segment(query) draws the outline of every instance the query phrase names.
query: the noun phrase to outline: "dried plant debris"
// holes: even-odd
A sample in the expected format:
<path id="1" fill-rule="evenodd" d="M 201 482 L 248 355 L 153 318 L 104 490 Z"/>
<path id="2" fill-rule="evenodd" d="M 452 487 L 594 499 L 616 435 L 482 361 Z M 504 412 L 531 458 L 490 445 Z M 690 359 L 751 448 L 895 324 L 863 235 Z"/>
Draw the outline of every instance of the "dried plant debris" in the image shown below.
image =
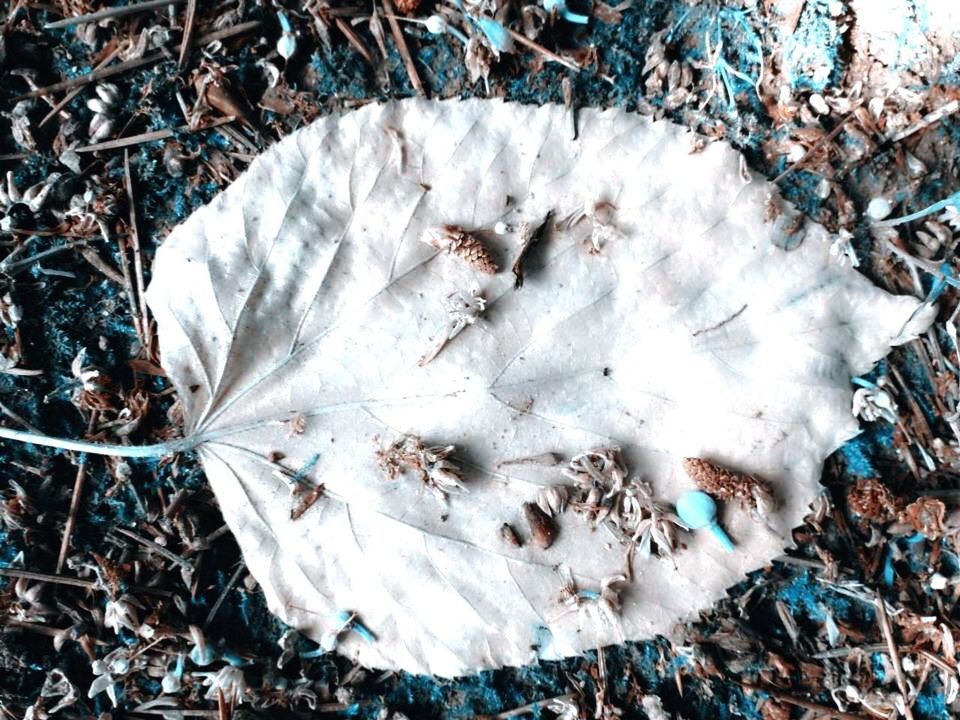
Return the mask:
<path id="1" fill-rule="evenodd" d="M 176 448 L 195 447 L 275 614 L 319 639 L 324 618 L 302 608 L 356 608 L 379 638 L 373 645 L 348 635 L 337 649 L 372 666 L 456 675 L 485 666 L 528 663 L 532 629 L 543 624 L 555 580 L 549 568 L 563 561 L 586 586 L 621 574 L 648 589 L 623 606 L 620 625 L 551 626 L 550 653 L 567 656 L 601 644 L 663 631 L 781 549 L 814 496 L 823 458 L 855 430 L 848 377 L 866 372 L 888 349 L 920 302 L 886 294 L 830 256 L 830 234 L 801 217 L 787 228 L 763 220 L 771 189 L 756 179 L 744 185 L 741 158 L 719 142 L 692 156 L 684 130 L 622 112 L 579 111 L 577 146 L 570 144 L 566 108 L 477 101 L 442 103 L 417 100 L 375 105 L 317 121 L 272 147 L 226 193 L 174 231 L 157 254 L 148 298 L 158 323 L 164 368 L 179 390 L 186 435 Z M 689 488 L 680 465 L 693 446 L 708 447 L 775 480 L 779 509 L 761 530 L 739 514 L 723 521 L 739 545 L 721 561 L 705 562 L 717 550 L 702 533 L 690 533 L 680 553 L 676 519 L 666 502 Z M 516 293 L 512 273 L 486 273 L 433 245 L 450 248 L 492 271 L 485 244 L 474 229 L 513 225 L 551 213 L 569 219 L 541 250 L 535 281 Z M 504 542 L 491 528 L 517 521 L 540 487 L 558 483 L 557 473 L 536 464 L 497 466 L 505 457 L 541 457 L 546 449 L 575 456 L 573 490 L 564 516 L 550 518 L 534 503 L 518 529 L 532 540 L 519 548 Z M 293 523 L 277 514 L 289 491 L 258 460 L 270 451 L 282 451 L 294 468 L 319 455 L 311 475 L 324 483 L 329 503 Z M 426 364 L 423 337 L 435 326 L 435 308 L 459 288 L 476 288 L 434 342 L 463 330 Z M 503 589 L 495 603 L 471 610 L 486 594 L 475 587 L 479 576 Z M 437 507 L 420 499 L 425 488 L 444 500 L 463 484 L 471 496 Z M 401 172 L 389 128 L 396 129 L 413 152 Z M 787 253 L 782 236 L 799 228 L 805 240 Z M 818 432 L 787 431 L 814 413 Z M 283 527 L 285 542 L 276 543 L 260 524 Z M 398 611 L 393 592 L 418 587 Z M 307 417 L 304 433 L 290 436 L 289 421 Z M 757 482 L 749 501 L 767 507 Z M 617 137 L 620 152 L 599 152 Z M 824 352 L 835 360 L 825 377 Z"/>
<path id="2" fill-rule="evenodd" d="M 741 507 L 749 510 L 759 518 L 765 518 L 775 509 L 776 503 L 771 486 L 768 482 L 756 476 L 730 470 L 714 462 L 701 458 L 685 458 L 683 462 L 684 469 L 699 489 L 704 491 L 723 501 L 738 501 Z"/>
<path id="3" fill-rule="evenodd" d="M 377 452 L 378 464 L 388 479 L 393 480 L 407 472 L 413 473 L 438 499 L 445 501 L 450 493 L 465 489 L 461 468 L 450 458 L 455 451 L 454 445 L 426 447 L 420 438 L 414 435 L 407 434 L 399 437 L 388 446 Z"/>
<path id="4" fill-rule="evenodd" d="M 250 711 L 332 713 L 393 720 L 439 714 L 516 717 L 520 712 L 607 718 L 643 711 L 647 717 L 709 717 L 725 712 L 775 719 L 806 716 L 947 718 L 957 715 L 955 522 L 960 426 L 957 421 L 954 167 L 957 143 L 955 10 L 951 2 L 807 2 L 788 0 L 740 5 L 701 2 L 579 3 L 392 3 L 308 3 L 300 8 L 245 3 L 208 13 L 202 4 L 139 2 L 101 10 L 82 4 L 13 3 L 0 30 L 0 234 L 3 256 L 0 413 L 10 425 L 135 446 L 183 435 L 183 410 L 133 327 L 137 288 L 118 153 L 90 144 L 126 143 L 142 183 L 132 201 L 139 213 L 147 278 L 155 240 L 240 175 L 258 149 L 317 117 L 377 98 L 421 90 L 432 96 L 487 94 L 542 104 L 562 93 L 570 111 L 558 119 L 568 140 L 580 105 L 622 106 L 625 98 L 655 117 L 669 117 L 704 134 L 689 137 L 690 152 L 704 152 L 712 139 L 732 139 L 787 198 L 836 233 L 828 262 L 854 263 L 885 288 L 914 294 L 940 313 L 938 324 L 858 385 L 854 407 L 866 430 L 828 462 L 825 483 L 791 556 L 745 580 L 700 621 L 664 639 L 614 648 L 559 664 L 548 634 L 536 635 L 538 666 L 439 682 L 424 677 L 370 673 L 271 620 L 191 456 L 119 463 L 4 446 L 0 508 L 0 715 L 31 718 L 102 715 L 228 717 Z M 554 238 L 591 243 L 586 218 L 567 234 L 555 231 L 526 263 L 527 285 L 535 285 Z M 105 527 L 126 527 L 198 565 L 188 586 L 178 563 Z M 110 392 L 86 395 L 70 364 L 81 349 Z M 322 616 L 323 631 L 345 628 L 336 642 L 364 641 L 336 610 Z M 416 148 L 403 137 L 400 183 L 418 179 Z M 598 199 L 580 187 L 567 207 L 552 197 L 559 218 Z M 418 325 L 421 354 L 442 320 L 428 310 Z M 627 451 L 631 468 L 674 497 L 644 460 Z M 893 652 L 874 614 L 876 591 L 885 599 Z M 312 441 L 286 465 L 293 473 L 323 446 Z M 553 519 L 565 532 L 582 521 L 569 509 Z M 280 512 L 291 509 L 288 483 L 278 477 Z M 515 479 L 535 466 L 505 464 L 495 469 Z M 644 586 L 623 585 L 623 605 L 642 595 Z M 557 607 L 556 577 L 542 604 L 548 613 Z M 564 446 L 565 454 L 628 436 Z M 437 220 L 487 228 L 468 215 Z M 435 308 L 456 287 L 438 282 Z M 578 577 L 581 588 L 600 590 L 599 577 Z M 423 483 L 378 483 L 388 493 Z M 507 235 L 504 265 L 518 259 Z M 328 511 L 326 499 L 297 522 Z M 295 432 L 292 420 L 274 426 L 283 436 Z M 504 42 L 511 30 L 534 45 Z M 458 272 L 446 258 L 436 260 L 437 270 Z M 499 301 L 482 286 L 494 315 Z M 217 76 L 231 97 L 218 99 Z M 537 485 L 553 476 L 537 469 Z M 620 207 L 616 225 L 631 221 Z"/>

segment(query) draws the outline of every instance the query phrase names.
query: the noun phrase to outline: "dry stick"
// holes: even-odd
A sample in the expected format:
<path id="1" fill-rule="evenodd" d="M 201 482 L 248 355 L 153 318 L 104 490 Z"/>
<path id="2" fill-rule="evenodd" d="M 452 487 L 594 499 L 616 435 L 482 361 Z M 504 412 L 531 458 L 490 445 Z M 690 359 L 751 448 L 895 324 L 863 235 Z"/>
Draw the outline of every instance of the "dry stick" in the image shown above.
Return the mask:
<path id="1" fill-rule="evenodd" d="M 507 29 L 512 38 L 517 42 L 540 53 L 549 60 L 563 65 L 568 68 L 578 72 L 583 69 L 579 65 L 551 51 L 545 47 L 529 39 L 525 35 L 507 27 Z"/>
<path id="2" fill-rule="evenodd" d="M 884 139 L 888 142 L 897 142 L 906 138 L 922 130 L 944 118 L 960 110 L 960 100 L 952 100 L 923 116 L 919 121 L 900 131 L 893 133 Z"/>
<path id="3" fill-rule="evenodd" d="M 0 577 L 8 577 L 31 580 L 38 582 L 49 582 L 54 584 L 67 585 L 96 591 L 102 589 L 96 581 L 68 577 L 11 568 L 0 567 Z M 140 586 L 130 586 L 131 591 L 165 597 L 175 596 L 173 592 L 156 588 Z"/>
<path id="4" fill-rule="evenodd" d="M 127 252 L 123 238 L 118 235 L 116 240 L 120 259 L 120 265 L 123 277 L 123 282 L 125 290 L 130 307 L 131 318 L 133 322 L 136 332 L 141 343 L 145 348 L 147 344 L 145 334 L 138 317 L 138 310 L 133 283 L 128 265 Z"/>
<path id="5" fill-rule="evenodd" d="M 44 118 L 39 122 L 38 127 L 42 127 L 48 122 L 82 90 L 82 87 L 77 87 L 65 95 L 60 101 L 55 104 Z M 100 70 L 114 60 L 120 54 L 120 49 L 118 46 L 99 63 L 95 66 L 94 71 Z"/>
<path id="6" fill-rule="evenodd" d="M 245 563 L 241 560 L 236 570 L 232 575 L 224 587 L 219 596 L 210 610 L 204 622 L 203 628 L 206 629 L 210 625 L 229 593 L 238 581 L 242 573 L 246 568 Z"/>
<path id="7" fill-rule="evenodd" d="M 48 30 L 69 27 L 74 25 L 92 23 L 105 19 L 123 16 L 169 5 L 179 4 L 185 0 L 146 0 L 145 2 L 134 4 L 107 8 L 96 12 L 76 16 L 45 24 L 44 29 Z"/>
<path id="8" fill-rule="evenodd" d="M 561 702 L 572 700 L 577 696 L 573 693 L 537 701 L 528 704 L 511 710 L 502 712 L 494 716 L 492 716 L 494 720 L 508 720 L 512 718 L 531 713 L 541 708 L 554 701 Z"/>
<path id="9" fill-rule="evenodd" d="M 197 0 L 187 0 L 187 5 L 184 23 L 184 29 L 180 49 L 180 53 L 178 61 L 178 67 L 180 71 L 184 71 L 192 44 L 195 27 L 195 21 L 197 5 Z"/>
<path id="10" fill-rule="evenodd" d="M 194 128 L 189 125 L 185 125 L 148 132 L 124 138 L 119 138 L 75 149 L 77 153 L 85 153 L 117 149 L 164 139 L 171 137 L 177 133 L 193 133 L 216 128 L 234 121 L 235 116 L 228 116 L 223 118 L 219 118 L 203 126 Z"/>
<path id="11" fill-rule="evenodd" d="M 840 720 L 865 720 L 865 716 L 860 714 L 841 711 L 828 706 L 817 703 L 769 688 L 744 682 L 739 683 L 744 689 L 764 692 L 775 700 L 818 713 L 828 717 L 836 718 Z"/>
<path id="12" fill-rule="evenodd" d="M 909 720 L 913 720 L 911 705 L 906 682 L 903 672 L 899 652 L 895 642 L 885 603 L 880 596 L 876 595 L 874 601 L 880 627 L 885 640 L 890 657 L 898 687 L 902 697 L 904 706 L 904 716 Z"/>
<path id="13" fill-rule="evenodd" d="M 363 44 L 359 37 L 345 20 L 338 16 L 334 20 L 338 28 L 348 41 L 354 48 L 371 66 L 375 66 L 374 60 L 369 51 Z"/>
<path id="14" fill-rule="evenodd" d="M 64 567 L 78 513 L 79 507 L 86 475 L 86 464 L 85 460 L 81 459 L 78 469 L 73 489 L 69 511 L 63 535 L 56 567 L 56 575 L 61 575 Z"/>
<path id="15" fill-rule="evenodd" d="M 145 538 L 125 528 L 117 527 L 112 531 L 138 543 L 153 551 L 162 557 L 190 571 L 195 569 L 193 565 L 189 562 L 169 549 L 147 538 Z"/>
<path id="16" fill-rule="evenodd" d="M 126 190 L 128 197 L 129 210 L 130 236 L 133 251 L 134 265 L 136 276 L 136 289 L 140 307 L 141 325 L 144 334 L 146 354 L 148 358 L 152 357 L 153 342 L 145 294 L 145 289 L 142 254 L 137 225 L 137 219 L 129 159 L 129 151 L 124 150 L 124 169 Z"/>
<path id="17" fill-rule="evenodd" d="M 797 170 L 806 162 L 813 153 L 827 143 L 833 140 L 839 134 L 846 124 L 854 115 L 852 111 L 839 121 L 835 127 L 830 132 L 819 139 L 807 150 L 803 154 L 798 160 L 771 181 L 775 184 Z"/>
<path id="18" fill-rule="evenodd" d="M 16 97 L 14 101 L 36 97 L 46 94 L 68 90 L 135 69 L 161 61 L 170 57 L 170 51 L 164 48 L 158 52 L 139 58 L 129 60 L 67 80 L 34 90 Z M 197 44 L 204 45 L 248 32 L 261 25 L 261 21 L 254 20 L 207 34 L 198 39 Z"/>
<path id="19" fill-rule="evenodd" d="M 423 86 L 406 43 L 402 30 L 395 16 L 395 11 L 391 0 L 382 0 L 382 4 L 398 50 L 404 62 L 405 67 L 412 86 L 419 95 L 425 97 L 426 93 Z"/>

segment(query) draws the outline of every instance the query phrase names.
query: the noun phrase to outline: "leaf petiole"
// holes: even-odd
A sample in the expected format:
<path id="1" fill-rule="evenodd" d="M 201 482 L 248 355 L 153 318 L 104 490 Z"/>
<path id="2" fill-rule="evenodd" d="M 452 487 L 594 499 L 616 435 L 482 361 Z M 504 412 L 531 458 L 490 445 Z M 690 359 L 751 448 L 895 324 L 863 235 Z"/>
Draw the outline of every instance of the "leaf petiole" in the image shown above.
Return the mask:
<path id="1" fill-rule="evenodd" d="M 41 434 L 0 427 L 0 438 L 37 445 L 79 452 L 119 457 L 161 457 L 191 450 L 202 442 L 202 438 L 196 436 L 147 445 L 115 445 L 52 437 Z"/>

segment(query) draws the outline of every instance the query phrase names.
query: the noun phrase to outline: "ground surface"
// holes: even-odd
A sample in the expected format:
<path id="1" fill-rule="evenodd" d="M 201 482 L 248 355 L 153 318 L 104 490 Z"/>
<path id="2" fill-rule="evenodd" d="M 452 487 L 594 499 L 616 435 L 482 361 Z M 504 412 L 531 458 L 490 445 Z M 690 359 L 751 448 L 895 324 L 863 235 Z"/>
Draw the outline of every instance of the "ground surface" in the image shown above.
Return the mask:
<path id="1" fill-rule="evenodd" d="M 791 0 L 723 4 L 635 0 L 632 7 L 595 6 L 589 26 L 539 19 L 537 8 L 505 4 L 498 18 L 523 33 L 525 16 L 538 45 L 581 69 L 562 66 L 534 47 L 494 54 L 496 27 L 487 38 L 450 5 L 442 9 L 451 24 L 473 37 L 467 59 L 460 39 L 402 22 L 404 42 L 424 92 L 432 96 L 492 95 L 520 101 L 615 106 L 674 119 L 712 138 L 726 138 L 806 212 L 849 240 L 836 250 L 885 288 L 927 297 L 941 309 L 935 329 L 896 352 L 867 379 L 864 433 L 827 461 L 824 493 L 796 537 L 800 548 L 746 580 L 698 623 L 661 638 L 558 663 L 487 673 L 454 681 L 367 672 L 289 632 L 269 616 L 193 459 L 120 462 L 4 442 L 0 483 L 0 713 L 7 717 L 114 715 L 200 717 L 232 712 L 281 715 L 316 710 L 347 716 L 469 717 L 502 713 L 557 696 L 571 696 L 570 717 L 787 717 L 815 716 L 947 718 L 956 715 L 959 564 L 957 554 L 957 349 L 953 342 L 955 215 L 950 209 L 887 231 L 870 230 L 866 210 L 877 197 L 889 200 L 894 216 L 914 212 L 956 192 L 958 68 L 947 6 L 934 0 L 841 1 Z M 13 0 L 0 31 L 0 168 L 6 175 L 0 194 L 0 319 L 3 325 L 0 407 L 5 423 L 58 436 L 140 444 L 177 435 L 178 408 L 156 363 L 155 341 L 138 299 L 154 249 L 171 227 L 229 183 L 259 150 L 323 112 L 417 92 L 380 3 L 375 23 L 369 5 L 315 2 L 296 10 L 250 3 L 199 4 L 192 25 L 195 42 L 178 69 L 186 4 L 60 29 L 43 29 L 44 23 L 98 9 L 76 0 L 44 4 Z M 111 77 L 18 99 L 26 92 L 82 77 L 97 68 L 122 68 Z M 489 17 L 496 4 L 489 0 L 467 8 Z M 425 4 L 409 16 L 424 19 L 442 8 Z M 131 137 L 125 148 L 87 146 Z M 239 119 L 209 130 L 228 115 Z"/>

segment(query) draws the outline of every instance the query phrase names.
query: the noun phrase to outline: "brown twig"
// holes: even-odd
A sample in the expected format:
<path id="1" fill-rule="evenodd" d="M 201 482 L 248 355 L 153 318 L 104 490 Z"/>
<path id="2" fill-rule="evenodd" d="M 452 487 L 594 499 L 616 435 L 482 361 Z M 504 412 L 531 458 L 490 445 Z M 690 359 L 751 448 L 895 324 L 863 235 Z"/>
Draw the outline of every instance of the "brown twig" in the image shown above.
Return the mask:
<path id="1" fill-rule="evenodd" d="M 102 589 L 96 581 L 73 578 L 51 574 L 10 568 L 0 567 L 0 576 L 31 580 L 38 582 L 48 582 L 54 584 L 68 585 L 96 591 Z M 175 593 L 151 587 L 137 586 L 129 586 L 131 591 L 166 597 L 172 597 Z"/>
<path id="2" fill-rule="evenodd" d="M 572 70 L 579 72 L 582 68 L 575 63 L 551 51 L 545 47 L 531 40 L 524 35 L 508 27 L 507 29 L 513 40 L 534 50 L 542 55 L 547 59 L 551 61 L 556 62 Z"/>
<path id="3" fill-rule="evenodd" d="M 38 127 L 42 127 L 60 112 L 82 89 L 82 87 L 78 87 L 65 94 L 60 101 L 53 105 L 51 109 L 45 117 L 39 122 Z M 100 70 L 114 60 L 120 54 L 120 48 L 117 47 L 95 66 L 94 71 Z"/>
<path id="4" fill-rule="evenodd" d="M 418 95 L 426 97 L 426 93 L 416 69 L 414 62 L 406 43 L 401 27 L 395 17 L 395 11 L 391 0 L 382 0 L 384 11 L 398 50 L 402 58 L 411 84 Z"/>
<path id="5" fill-rule="evenodd" d="M 187 5 L 184 22 L 184 29 L 180 48 L 180 52 L 178 62 L 178 67 L 180 71 L 184 70 L 186 66 L 192 44 L 195 27 L 195 21 L 197 5 L 197 0 L 187 0 Z"/>
<path id="6" fill-rule="evenodd" d="M 811 147 L 807 149 L 799 159 L 772 180 L 771 182 L 775 184 L 797 170 L 801 169 L 804 164 L 812 155 L 817 150 L 837 137 L 850 119 L 855 116 L 852 110 L 839 121 L 835 127 L 828 133 L 817 140 Z"/>
<path id="7" fill-rule="evenodd" d="M 839 720 L 867 720 L 862 714 L 846 712 L 773 689 L 744 682 L 739 682 L 743 689 L 763 692 L 773 699 L 777 701 L 815 712 L 827 718 L 835 718 Z"/>
<path id="8" fill-rule="evenodd" d="M 219 127 L 235 120 L 234 116 L 228 116 L 223 118 L 218 118 L 203 126 L 194 128 L 186 125 L 143 133 L 125 138 L 119 138 L 75 149 L 79 153 L 85 153 L 117 149 L 168 138 L 178 133 L 193 133 Z"/>
<path id="9" fill-rule="evenodd" d="M 125 186 L 128 197 L 129 210 L 130 240 L 132 246 L 136 287 L 136 293 L 139 301 L 140 321 L 145 343 L 146 357 L 153 358 L 153 341 L 148 310 L 146 300 L 142 253 L 138 229 L 132 178 L 129 160 L 129 152 L 125 149 L 124 156 L 124 166 Z"/>
<path id="10" fill-rule="evenodd" d="M 885 603 L 880 596 L 876 595 L 874 601 L 877 613 L 878 623 L 885 640 L 893 668 L 896 681 L 903 700 L 904 716 L 908 720 L 913 720 L 913 718 L 907 684 L 904 676 L 899 653 L 893 634 Z"/>
<path id="11" fill-rule="evenodd" d="M 62 539 L 56 567 L 56 574 L 61 576 L 65 563 L 67 554 L 69 550 L 73 532 L 75 526 L 86 475 L 86 463 L 82 458 L 79 464 L 73 489 L 69 511 Z"/>
<path id="12" fill-rule="evenodd" d="M 91 13 L 71 17 L 45 24 L 43 29 L 48 30 L 64 28 L 80 24 L 96 23 L 102 20 L 141 12 L 153 9 L 181 3 L 186 0 L 147 0 L 140 3 L 110 7 Z"/>

